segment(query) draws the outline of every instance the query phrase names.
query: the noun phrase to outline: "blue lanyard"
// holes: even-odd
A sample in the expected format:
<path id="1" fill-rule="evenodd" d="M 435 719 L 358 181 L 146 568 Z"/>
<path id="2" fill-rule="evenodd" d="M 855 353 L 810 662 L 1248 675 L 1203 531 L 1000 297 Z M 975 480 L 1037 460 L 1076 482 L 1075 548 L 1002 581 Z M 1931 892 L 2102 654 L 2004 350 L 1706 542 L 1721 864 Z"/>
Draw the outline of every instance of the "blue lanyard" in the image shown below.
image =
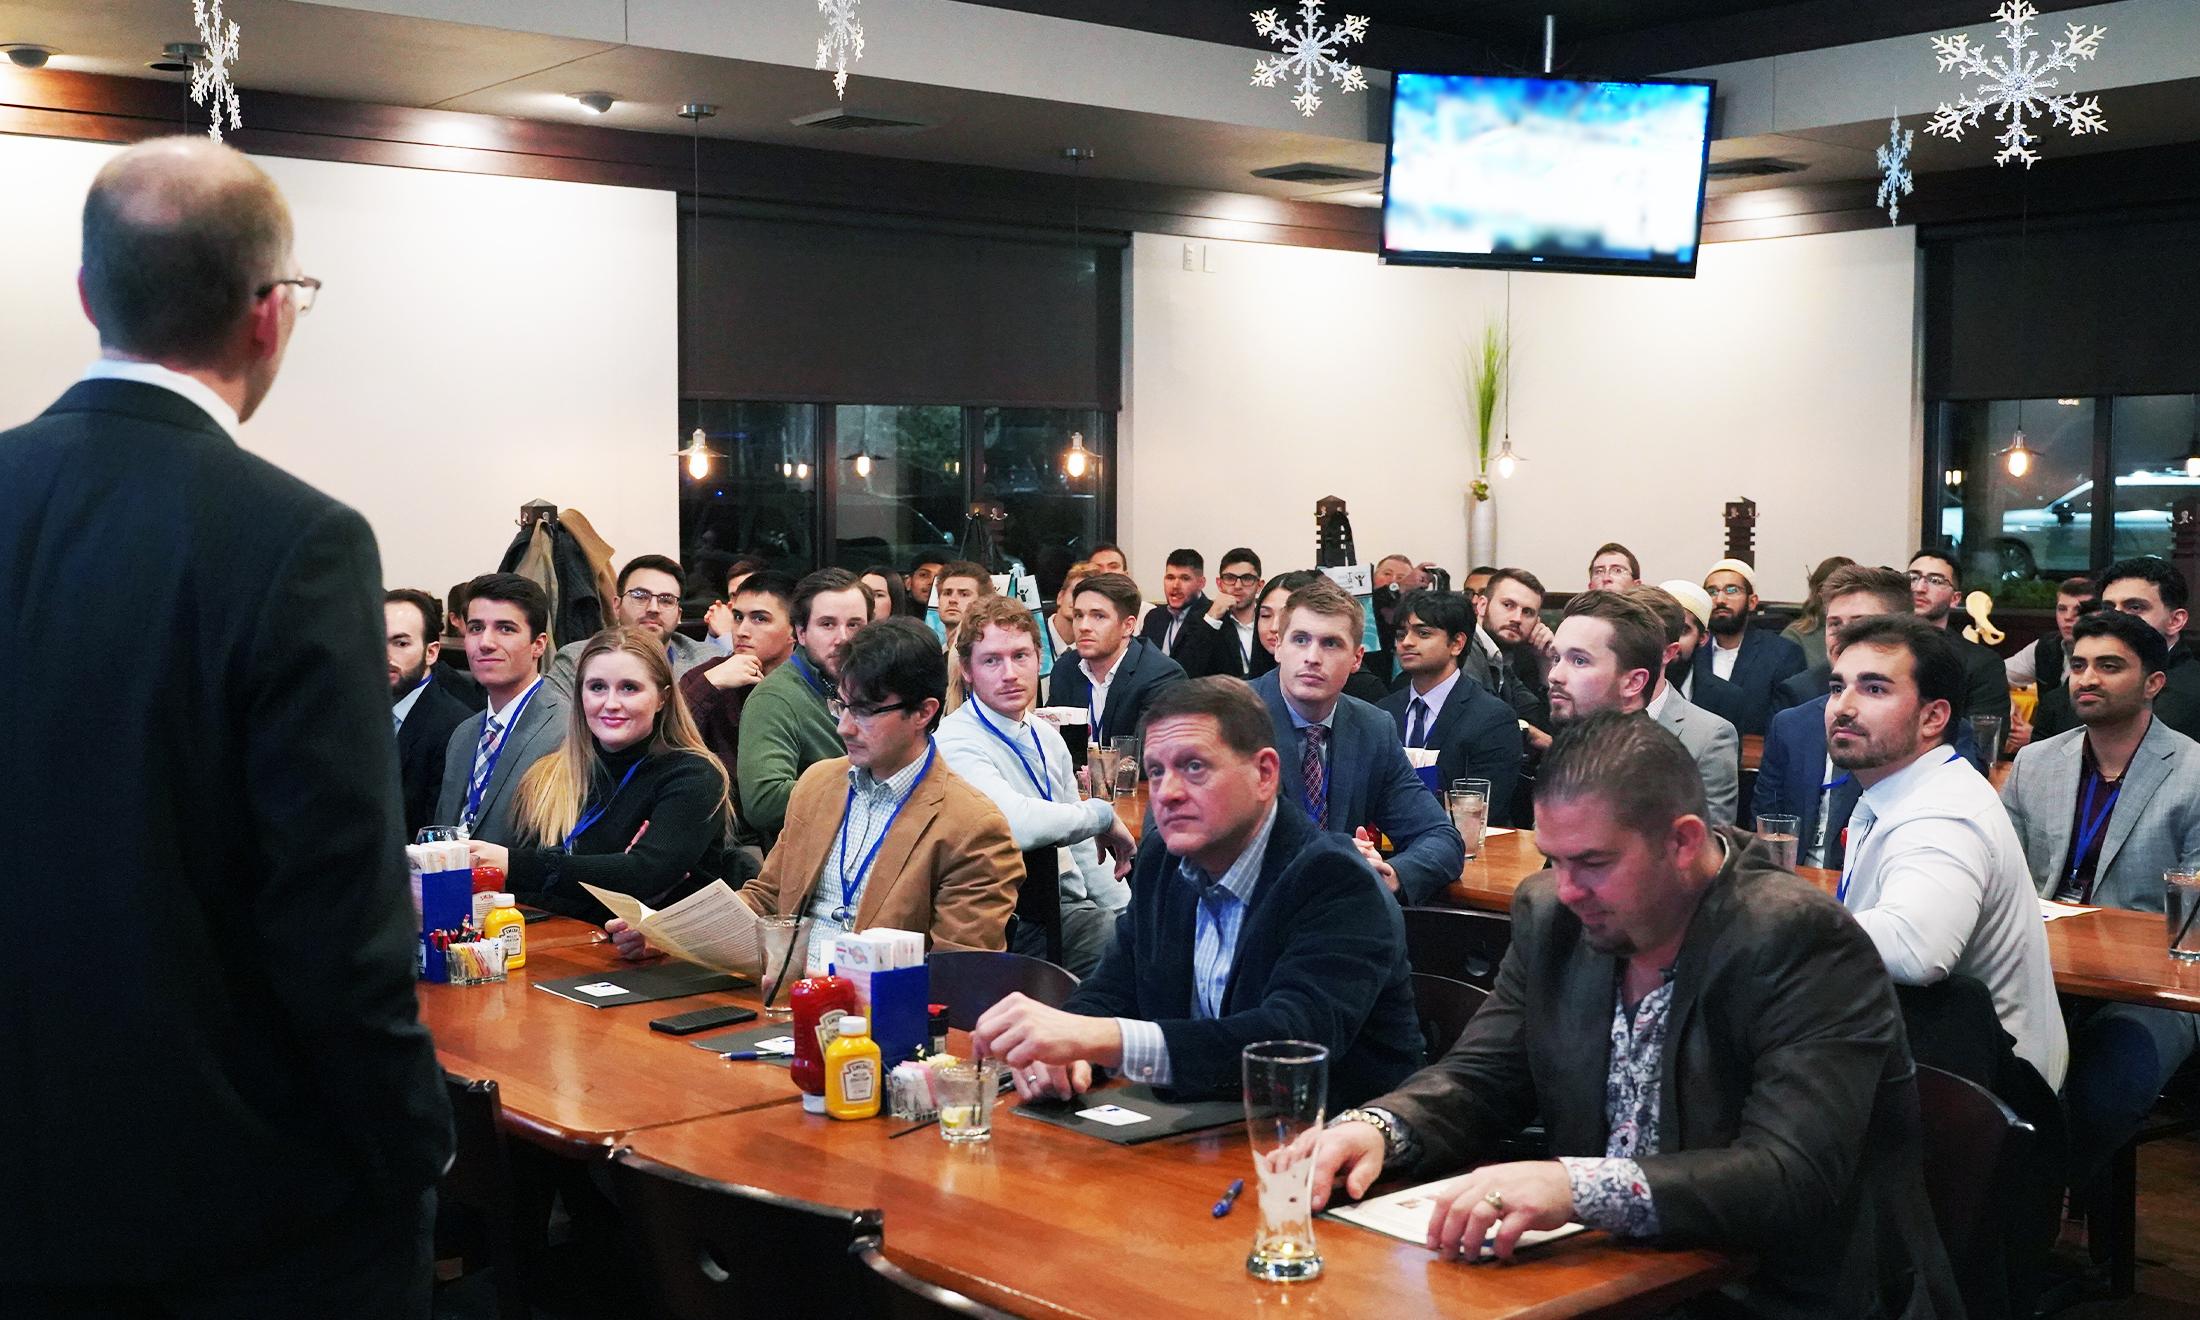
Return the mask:
<path id="1" fill-rule="evenodd" d="M 481 803 L 488 786 L 493 780 L 495 768 L 503 750 L 513 735 L 528 703 L 545 680 L 539 677 L 512 708 L 510 716 L 504 721 L 495 743 L 490 751 L 478 784 L 469 786 L 463 823 L 470 826 L 477 817 Z"/>
<path id="2" fill-rule="evenodd" d="M 936 755 L 936 746 L 929 742 L 922 768 L 907 790 L 895 803 L 885 822 L 862 856 L 851 883 L 847 869 L 848 833 L 857 787 L 851 781 L 844 806 L 838 840 L 841 904 L 832 915 L 833 920 L 845 926 L 852 920 L 855 900 L 883 842 L 907 802 L 928 774 Z"/>
<path id="3" fill-rule="evenodd" d="M 2070 855 L 2068 883 L 2075 883 L 2085 857 L 2094 845 L 2113 812 L 2120 796 L 2121 780 L 2113 785 L 2097 816 L 2093 812 L 2096 791 L 2104 781 L 2097 768 L 2087 778 L 2087 789 L 2080 813 L 2080 825 L 2077 839 Z M 2080 902 L 2088 900 L 2093 886 L 2089 883 L 2081 897 Z M 2097 865 L 2094 880 L 2099 878 Z"/>
<path id="4" fill-rule="evenodd" d="M 988 718 L 982 701 L 972 700 L 971 704 L 980 723 L 998 740 L 1005 744 L 1015 755 L 1027 778 L 1043 797 L 1052 802 L 1051 777 L 1043 773 L 1046 765 L 1045 754 L 1034 728 L 1029 730 L 1040 770 L 1035 770 L 1031 761 L 1026 758 L 1019 744 L 1011 739 Z"/>
<path id="5" fill-rule="evenodd" d="M 797 671 L 821 700 L 829 700 L 831 695 L 822 680 L 798 647 L 789 659 Z"/>
<path id="6" fill-rule="evenodd" d="M 631 766 L 611 793 L 593 809 L 583 814 L 564 841 L 563 848 L 571 853 L 573 842 L 602 818 L 609 806 L 632 778 L 643 762 L 648 759 L 646 754 Z"/>

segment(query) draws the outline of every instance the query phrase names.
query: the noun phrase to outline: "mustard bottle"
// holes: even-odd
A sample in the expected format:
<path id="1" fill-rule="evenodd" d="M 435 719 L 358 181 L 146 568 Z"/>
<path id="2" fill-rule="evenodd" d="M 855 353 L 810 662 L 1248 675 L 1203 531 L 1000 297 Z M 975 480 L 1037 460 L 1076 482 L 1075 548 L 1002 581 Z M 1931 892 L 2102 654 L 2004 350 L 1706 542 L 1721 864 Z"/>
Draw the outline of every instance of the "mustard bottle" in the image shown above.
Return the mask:
<path id="1" fill-rule="evenodd" d="M 504 945 L 506 956 L 505 967 L 508 972 L 523 967 L 525 963 L 525 917 L 517 910 L 515 897 L 509 893 L 498 893 L 483 925 L 483 938 L 499 941 Z"/>
<path id="2" fill-rule="evenodd" d="M 826 1082 L 825 1105 L 827 1114 L 834 1119 L 855 1120 L 875 1117 L 880 1110 L 882 1058 L 878 1045 L 869 1037 L 867 1018 L 851 1015 L 842 1017 L 838 1024 L 840 1034 L 827 1049 L 824 1059 Z"/>

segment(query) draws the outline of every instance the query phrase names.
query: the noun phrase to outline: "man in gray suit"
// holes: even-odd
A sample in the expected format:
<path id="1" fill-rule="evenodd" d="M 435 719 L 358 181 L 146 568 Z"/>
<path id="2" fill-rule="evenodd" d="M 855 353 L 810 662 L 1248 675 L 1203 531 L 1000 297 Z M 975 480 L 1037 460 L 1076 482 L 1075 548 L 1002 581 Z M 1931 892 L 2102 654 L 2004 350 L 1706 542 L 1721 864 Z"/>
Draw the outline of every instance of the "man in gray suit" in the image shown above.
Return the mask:
<path id="1" fill-rule="evenodd" d="M 682 613 L 681 594 L 684 572 L 677 562 L 663 555 L 642 555 L 628 562 L 620 571 L 613 621 L 616 625 L 644 630 L 663 640 L 676 680 L 690 669 L 722 654 L 707 643 L 689 638 L 678 631 Z M 571 701 L 577 661 L 589 638 L 572 638 L 559 648 L 548 667 L 548 684 L 562 700 Z"/>
<path id="2" fill-rule="evenodd" d="M 1738 811 L 1740 755 L 1740 735 L 1732 721 L 1686 699 L 1671 680 L 1688 632 L 1688 610 L 1675 595 L 1661 588 L 1637 584 L 1622 593 L 1649 609 L 1662 625 L 1665 641 L 1661 664 L 1652 673 L 1653 690 L 1645 706 L 1646 713 L 1677 736 L 1697 762 L 1705 787 L 1712 825 L 1734 825 Z"/>
<path id="3" fill-rule="evenodd" d="M 434 824 L 467 826 L 472 838 L 507 846 L 513 844 L 517 783 L 535 761 L 559 748 L 565 732 L 564 700 L 537 671 L 547 644 L 548 597 L 539 585 L 519 575 L 498 573 L 476 578 L 468 587 L 466 646 L 470 667 L 487 694 L 487 710 L 455 728 L 446 750 L 444 779 Z"/>
<path id="4" fill-rule="evenodd" d="M 2137 616 L 2108 611 L 2082 617 L 2073 629 L 2067 688 L 2081 727 L 2023 748 L 2001 794 L 2041 896 L 2064 901 L 2153 912 L 2164 910 L 2164 871 L 2200 865 L 2200 746 L 2155 717 L 2151 706 L 2165 684 L 2169 649 L 2161 635 Z M 2073 1187 L 2085 1188 L 2104 1174 L 2110 1156 L 2135 1131 L 2168 1079 L 2200 1043 L 2200 1015 L 2113 1003 L 2087 1005 L 2071 1015 L 2071 1059 L 2064 1092 L 2071 1123 Z"/>
<path id="5" fill-rule="evenodd" d="M 1623 592 L 1582 592 L 1572 598 L 1553 638 L 1557 654 L 1548 679 L 1553 723 L 1562 726 L 1605 712 L 1648 713 L 1675 733 L 1696 762 L 1706 795 L 1708 821 L 1714 825 L 1732 825 L 1737 810 L 1739 742 L 1731 724 L 1688 703 L 1663 682 L 1663 662 L 1678 634 L 1643 597 L 1646 590 L 1670 603 L 1676 617 L 1681 607 L 1666 593 L 1638 588 Z M 1663 696 L 1654 713 L 1652 697 Z"/>

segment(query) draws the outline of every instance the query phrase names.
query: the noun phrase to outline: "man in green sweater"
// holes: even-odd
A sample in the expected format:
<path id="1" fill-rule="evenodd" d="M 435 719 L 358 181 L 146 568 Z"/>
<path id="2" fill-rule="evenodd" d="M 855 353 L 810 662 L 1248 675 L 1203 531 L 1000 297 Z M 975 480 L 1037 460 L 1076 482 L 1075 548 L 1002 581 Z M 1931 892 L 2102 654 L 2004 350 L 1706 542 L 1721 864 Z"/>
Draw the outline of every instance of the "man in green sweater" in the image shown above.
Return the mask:
<path id="1" fill-rule="evenodd" d="M 737 770 L 738 842 L 769 852 L 783 828 L 788 801 L 798 777 L 814 763 L 846 754 L 825 702 L 837 689 L 836 650 L 871 619 L 872 597 L 857 577 L 844 569 L 832 568 L 812 572 L 799 582 L 791 603 L 796 647 L 791 659 L 762 680 L 748 697 L 741 719 L 741 753 Z"/>

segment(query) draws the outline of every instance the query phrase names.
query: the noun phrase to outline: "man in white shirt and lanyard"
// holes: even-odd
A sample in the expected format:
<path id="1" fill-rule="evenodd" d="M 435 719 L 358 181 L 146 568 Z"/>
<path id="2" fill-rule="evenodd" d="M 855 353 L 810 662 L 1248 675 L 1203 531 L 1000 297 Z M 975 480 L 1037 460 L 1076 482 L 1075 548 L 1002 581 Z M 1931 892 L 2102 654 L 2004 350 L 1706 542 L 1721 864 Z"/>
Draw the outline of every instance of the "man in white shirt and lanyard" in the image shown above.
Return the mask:
<path id="1" fill-rule="evenodd" d="M 941 721 L 935 742 L 948 765 L 1001 809 L 1018 849 L 1058 848 L 1063 965 L 1081 977 L 1089 974 L 1112 939 L 1116 915 L 1130 902 L 1130 890 L 1123 880 L 1137 845 L 1105 797 L 1081 800 L 1068 747 L 1053 724 L 1030 714 L 1038 691 L 1038 627 L 1029 611 L 1013 599 L 996 596 L 971 603 L 956 636 L 956 650 L 970 698 Z M 1012 951 L 1045 957 L 1043 933 L 1035 926 L 1019 922 L 1011 942 Z"/>
<path id="2" fill-rule="evenodd" d="M 503 846 L 515 842 L 516 785 L 534 761 L 558 748 L 564 733 L 563 698 L 538 671 L 547 643 L 548 596 L 538 584 L 516 574 L 490 574 L 469 583 L 466 644 L 471 673 L 483 685 L 488 705 L 482 715 L 461 724 L 451 733 L 435 824 L 463 826 L 472 838 Z"/>
<path id="3" fill-rule="evenodd" d="M 2016 1056 L 2033 1066 L 2052 1089 L 2060 1090 L 2068 1060 L 2067 1036 L 2056 995 L 2043 920 L 2020 841 L 1992 786 L 1946 741 L 1963 699 L 1965 671 L 1945 631 L 1913 616 L 1884 616 L 1859 620 L 1842 631 L 1825 719 L 1829 754 L 1837 767 L 1853 775 L 1863 791 L 1849 824 L 1847 854 L 1837 895 L 1872 938 L 1897 984 L 1930 985 L 1955 974 L 1975 977 L 1989 989 L 2002 1025 L 2016 1041 Z"/>

